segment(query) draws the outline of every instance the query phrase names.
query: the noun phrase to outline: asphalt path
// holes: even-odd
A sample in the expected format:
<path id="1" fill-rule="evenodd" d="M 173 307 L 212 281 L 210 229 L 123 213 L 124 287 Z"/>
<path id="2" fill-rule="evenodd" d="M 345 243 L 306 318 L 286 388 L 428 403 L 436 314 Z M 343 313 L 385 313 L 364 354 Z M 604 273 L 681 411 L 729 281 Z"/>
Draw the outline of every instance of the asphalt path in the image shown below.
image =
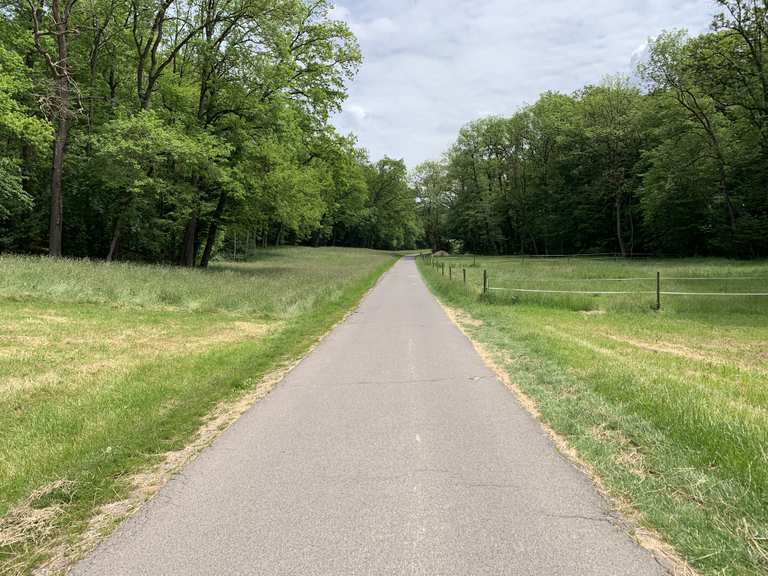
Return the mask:
<path id="1" fill-rule="evenodd" d="M 469 575 L 613 575 L 640 576 L 666 574 L 651 554 L 632 541 L 587 477 L 556 451 L 545 432 L 483 362 L 467 339 L 450 321 L 423 282 L 412 259 L 399 260 L 347 320 L 336 328 L 270 395 L 254 406 L 141 510 L 73 570 L 76 575 L 327 575 Z"/>

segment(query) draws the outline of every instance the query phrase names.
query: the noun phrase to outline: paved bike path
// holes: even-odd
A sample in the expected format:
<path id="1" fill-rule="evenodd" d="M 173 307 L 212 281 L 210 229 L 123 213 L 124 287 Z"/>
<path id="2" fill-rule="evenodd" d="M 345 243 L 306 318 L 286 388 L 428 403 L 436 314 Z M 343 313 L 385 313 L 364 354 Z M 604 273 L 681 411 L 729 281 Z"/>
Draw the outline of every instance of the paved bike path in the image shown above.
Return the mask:
<path id="1" fill-rule="evenodd" d="M 74 569 L 76 575 L 295 575 L 299 576 L 394 575 L 644 576 L 665 574 L 655 559 L 620 529 L 588 478 L 557 452 L 542 429 L 487 367 L 462 333 L 450 321 L 423 282 L 412 259 L 399 260 L 349 318 L 339 326 L 268 396 L 245 414 L 137 514 Z"/>

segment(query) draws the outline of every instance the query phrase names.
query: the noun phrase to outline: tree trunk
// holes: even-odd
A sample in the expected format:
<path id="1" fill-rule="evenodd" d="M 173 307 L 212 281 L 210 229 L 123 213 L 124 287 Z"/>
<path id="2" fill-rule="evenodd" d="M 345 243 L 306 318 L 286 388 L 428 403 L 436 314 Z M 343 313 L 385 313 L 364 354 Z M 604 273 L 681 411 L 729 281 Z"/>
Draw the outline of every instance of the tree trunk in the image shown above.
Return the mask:
<path id="1" fill-rule="evenodd" d="M 49 256 L 60 257 L 62 253 L 63 221 L 63 210 L 62 187 L 65 151 L 68 137 L 68 120 L 70 92 L 68 66 L 67 23 L 60 16 L 56 26 L 59 63 L 61 70 L 58 74 L 56 82 L 58 117 L 54 146 L 51 181 L 51 194 L 49 240 Z"/>
<path id="2" fill-rule="evenodd" d="M 206 242 L 199 266 L 202 268 L 207 268 L 209 264 L 218 229 L 218 222 L 214 219 L 209 225 L 208 234 L 206 240 Z"/>
<path id="3" fill-rule="evenodd" d="M 201 268 L 207 268 L 210 260 L 218 229 L 219 222 L 225 208 L 227 196 L 225 192 L 221 192 L 218 200 L 217 205 L 210 222 L 204 250 L 201 258 L 200 265 Z"/>
<path id="4" fill-rule="evenodd" d="M 631 258 L 634 255 L 635 241 L 635 228 L 633 212 L 632 208 L 631 199 L 628 211 L 630 227 L 630 239 L 629 254 Z"/>
<path id="5" fill-rule="evenodd" d="M 616 231 L 619 246 L 622 257 L 626 257 L 626 249 L 622 235 L 621 214 L 621 196 L 617 193 L 615 200 Z"/>
<path id="6" fill-rule="evenodd" d="M 49 17 L 54 27 L 46 32 L 40 28 L 45 11 L 42 6 L 32 8 L 35 48 L 44 58 L 51 75 L 55 82 L 55 100 L 54 117 L 56 121 L 56 129 L 54 142 L 50 193 L 49 256 L 60 257 L 62 253 L 63 215 L 62 186 L 65 150 L 67 145 L 70 92 L 70 81 L 68 55 L 68 32 L 69 16 L 75 0 L 67 0 L 63 6 L 60 0 L 52 0 Z M 51 56 L 41 40 L 44 35 L 49 35 L 55 38 L 57 52 L 55 57 Z"/>
<path id="7" fill-rule="evenodd" d="M 113 236 L 108 254 L 106 258 L 106 262 L 112 262 L 116 255 L 119 244 L 121 234 L 122 226 L 122 217 L 119 217 L 115 225 Z"/>
<path id="8" fill-rule="evenodd" d="M 188 223 L 185 229 L 180 265 L 187 267 L 193 267 L 195 263 L 195 242 L 197 234 L 198 222 L 198 215 L 196 209 L 192 214 Z"/>
<path id="9" fill-rule="evenodd" d="M 68 105 L 68 94 L 69 88 L 68 86 L 58 88 L 62 111 L 58 120 L 54 144 L 54 148 L 51 181 L 51 186 L 49 240 L 49 255 L 53 257 L 62 257 L 63 218 L 62 184 L 65 150 L 68 132 L 68 124 L 66 116 L 66 109 Z M 57 82 L 67 84 L 68 80 L 65 76 Z"/>
<path id="10" fill-rule="evenodd" d="M 730 194 L 728 190 L 727 181 L 724 168 L 721 165 L 720 184 L 720 189 L 726 201 L 727 208 L 729 217 L 729 221 L 732 233 L 735 234 L 736 230 L 736 216 L 735 211 Z"/>
<path id="11" fill-rule="evenodd" d="M 538 244 L 534 235 L 529 231 L 528 232 L 529 238 L 530 238 L 533 249 L 533 251 L 535 255 L 539 255 L 539 253 Z"/>

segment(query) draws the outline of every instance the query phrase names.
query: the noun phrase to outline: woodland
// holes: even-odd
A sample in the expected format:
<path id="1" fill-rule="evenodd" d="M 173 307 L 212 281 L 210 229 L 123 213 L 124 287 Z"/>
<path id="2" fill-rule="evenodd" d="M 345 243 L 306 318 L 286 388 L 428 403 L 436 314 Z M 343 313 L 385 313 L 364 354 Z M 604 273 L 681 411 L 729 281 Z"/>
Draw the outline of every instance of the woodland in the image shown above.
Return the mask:
<path id="1" fill-rule="evenodd" d="M 352 245 L 390 249 L 415 245 L 419 232 L 413 189 L 408 184 L 405 163 L 387 158 L 372 163 L 353 137 L 340 135 L 328 120 L 340 108 L 362 58 L 357 41 L 345 23 L 331 19 L 328 0 L 34 0 L 3 4 L 0 37 L 0 251 L 107 259 L 125 259 L 206 267 L 226 239 L 240 234 L 266 246 L 293 243 Z"/>
<path id="2" fill-rule="evenodd" d="M 547 254 L 600 253 L 621 255 L 768 257 L 768 2 L 759 0 L 717 0 L 718 9 L 708 33 L 693 37 L 682 31 L 665 32 L 652 40 L 632 77 L 614 76 L 570 94 L 548 92 L 510 116 L 487 117 L 466 125 L 441 161 L 423 163 L 414 173 L 426 239 L 430 247 L 488 254 Z"/>
<path id="3" fill-rule="evenodd" d="M 361 50 L 347 23 L 334 20 L 330 0 L 26 0 L 1 4 L 0 34 L 0 252 L 174 263 L 202 267 L 239 235 L 254 245 L 304 244 L 396 249 L 422 247 L 483 254 L 539 254 L 608 253 L 620 255 L 768 257 L 768 0 L 718 0 L 710 31 L 696 37 L 677 30 L 655 36 L 632 76 L 614 76 L 571 93 L 549 92 L 510 115 L 482 118 L 466 125 L 441 160 L 426 162 L 409 171 L 402 159 L 371 160 L 352 134 L 342 135 L 331 124 L 362 61 Z"/>

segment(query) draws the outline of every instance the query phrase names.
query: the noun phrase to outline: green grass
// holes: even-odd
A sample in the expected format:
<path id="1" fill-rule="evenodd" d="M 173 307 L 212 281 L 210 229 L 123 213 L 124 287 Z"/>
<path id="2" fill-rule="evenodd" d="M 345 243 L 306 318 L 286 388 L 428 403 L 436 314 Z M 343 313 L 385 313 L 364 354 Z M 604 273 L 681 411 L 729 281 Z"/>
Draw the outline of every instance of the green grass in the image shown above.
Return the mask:
<path id="1" fill-rule="evenodd" d="M 207 271 L 163 267 L 0 256 L 0 573 L 25 573 L 46 556 L 52 542 L 76 538 L 98 506 L 120 497 L 129 489 L 124 478 L 159 461 L 163 453 L 186 445 L 204 418 L 221 400 L 233 400 L 254 386 L 262 376 L 297 357 L 347 312 L 395 260 L 390 254 L 362 250 L 286 248 L 256 252 L 251 262 L 221 263 Z M 31 502 L 32 508 L 46 508 L 57 512 L 41 526 L 29 526 L 29 538 L 4 544 L 2 528 L 18 530 L 7 519 L 41 487 L 46 495 Z M 63 479 L 60 489 L 45 490 Z"/>
<path id="2" fill-rule="evenodd" d="M 613 290 L 615 280 L 587 281 L 594 278 L 654 277 L 657 269 L 666 277 L 731 277 L 726 280 L 663 280 L 667 291 L 768 291 L 766 280 L 738 280 L 734 278 L 768 278 L 768 263 L 697 260 L 657 261 L 529 260 L 478 258 L 445 260 L 455 267 L 452 283 L 424 261 L 419 264 L 431 288 L 448 305 L 468 312 L 479 323 L 465 326 L 475 339 L 486 346 L 524 392 L 535 400 L 545 420 L 591 463 L 614 495 L 630 502 L 640 515 L 642 523 L 659 531 L 688 561 L 704 574 L 752 575 L 768 573 L 768 298 L 664 296 L 660 313 L 653 310 L 656 295 L 567 296 L 492 291 L 486 297 L 479 294 L 483 268 L 488 270 L 490 287 L 592 290 Z M 638 281 L 642 290 L 655 289 L 655 281 Z M 468 269 L 468 287 L 463 287 L 461 268 Z"/>

